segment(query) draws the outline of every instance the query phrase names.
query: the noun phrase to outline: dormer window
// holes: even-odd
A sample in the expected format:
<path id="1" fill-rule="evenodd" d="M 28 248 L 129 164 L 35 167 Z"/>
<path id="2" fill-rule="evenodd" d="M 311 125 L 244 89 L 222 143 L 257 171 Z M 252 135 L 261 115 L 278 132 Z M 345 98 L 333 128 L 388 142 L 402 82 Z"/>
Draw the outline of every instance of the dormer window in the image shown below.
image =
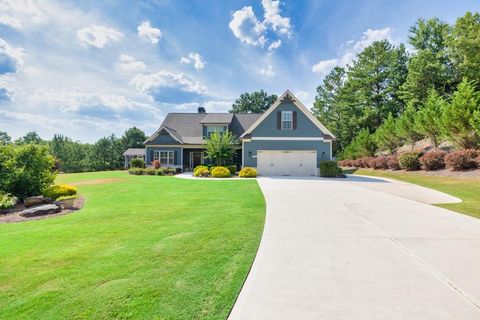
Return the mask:
<path id="1" fill-rule="evenodd" d="M 282 111 L 281 114 L 281 130 L 292 130 L 293 128 L 293 112 L 291 111 Z"/>
<path id="2" fill-rule="evenodd" d="M 207 126 L 207 131 L 206 129 L 207 137 L 210 138 L 211 134 L 215 132 L 222 134 L 226 132 L 227 130 L 227 126 Z"/>

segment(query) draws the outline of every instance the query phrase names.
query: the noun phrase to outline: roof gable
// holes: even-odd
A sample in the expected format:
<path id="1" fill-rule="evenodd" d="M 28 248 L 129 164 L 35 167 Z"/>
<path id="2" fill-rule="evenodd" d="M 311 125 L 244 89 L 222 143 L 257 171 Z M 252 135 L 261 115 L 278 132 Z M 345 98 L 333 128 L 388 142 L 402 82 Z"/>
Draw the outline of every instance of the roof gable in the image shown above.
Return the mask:
<path id="1" fill-rule="evenodd" d="M 312 124 L 320 130 L 326 138 L 335 139 L 335 136 L 321 123 L 316 119 L 304 105 L 288 90 L 276 100 L 274 104 L 253 123 L 240 137 L 243 138 L 250 134 L 282 104 L 287 102 L 293 104 L 298 110 L 304 114 L 306 118 L 312 122 Z"/>

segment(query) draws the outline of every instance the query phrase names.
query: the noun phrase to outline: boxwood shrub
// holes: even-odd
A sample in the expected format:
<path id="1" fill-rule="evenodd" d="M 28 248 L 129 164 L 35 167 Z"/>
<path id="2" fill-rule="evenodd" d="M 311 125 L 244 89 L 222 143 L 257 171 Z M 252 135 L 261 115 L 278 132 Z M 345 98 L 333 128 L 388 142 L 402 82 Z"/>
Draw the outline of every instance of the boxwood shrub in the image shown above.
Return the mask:
<path id="1" fill-rule="evenodd" d="M 130 167 L 133 168 L 143 168 L 145 167 L 145 163 L 143 159 L 139 158 L 135 158 L 130 161 Z"/>
<path id="2" fill-rule="evenodd" d="M 402 154 L 401 154 L 398 159 L 399 161 L 400 167 L 408 171 L 420 170 L 421 166 L 420 165 L 420 160 L 419 162 L 420 154 L 417 152 L 407 152 Z"/>
<path id="3" fill-rule="evenodd" d="M 253 178 L 257 177 L 257 173 L 256 169 L 249 167 L 245 167 L 239 171 L 239 177 L 244 178 Z"/>
<path id="4" fill-rule="evenodd" d="M 237 165 L 233 165 L 235 164 L 231 165 L 226 166 L 226 167 L 230 172 L 231 175 L 235 175 L 235 174 L 237 171 Z"/>
<path id="5" fill-rule="evenodd" d="M 220 166 L 216 166 L 218 167 L 215 167 L 210 171 L 212 176 L 214 177 L 221 178 L 225 178 L 230 176 L 230 172 L 228 168 Z"/>
<path id="6" fill-rule="evenodd" d="M 73 186 L 65 184 L 61 184 L 63 185 L 53 185 L 44 190 L 43 194 L 44 196 L 55 200 L 59 198 L 59 197 L 68 196 L 72 196 L 77 194 L 77 188 Z"/>
<path id="7" fill-rule="evenodd" d="M 155 168 L 146 168 L 145 170 L 145 174 L 148 175 L 156 175 L 157 171 Z"/>
<path id="8" fill-rule="evenodd" d="M 341 174 L 341 170 L 338 165 L 337 161 L 329 160 L 327 161 L 321 161 L 320 164 L 320 176 L 323 177 L 337 177 Z"/>
<path id="9" fill-rule="evenodd" d="M 7 193 L 4 193 L 0 192 L 0 209 L 9 209 L 13 207 L 17 203 L 18 199 L 15 197 Z"/>
<path id="10" fill-rule="evenodd" d="M 194 176 L 197 177 L 208 177 L 210 174 L 210 170 L 209 172 L 208 168 L 202 167 L 198 168 L 194 171 Z"/>
<path id="11" fill-rule="evenodd" d="M 145 169 L 143 168 L 132 168 L 128 170 L 129 174 L 138 175 L 144 175 L 145 173 Z"/>

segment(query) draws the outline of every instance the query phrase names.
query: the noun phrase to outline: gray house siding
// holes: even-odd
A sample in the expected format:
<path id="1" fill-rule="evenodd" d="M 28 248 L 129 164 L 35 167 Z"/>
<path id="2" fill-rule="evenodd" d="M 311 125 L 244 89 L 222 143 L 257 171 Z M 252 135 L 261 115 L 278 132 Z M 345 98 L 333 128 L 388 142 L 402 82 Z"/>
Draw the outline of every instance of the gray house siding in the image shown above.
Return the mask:
<path id="1" fill-rule="evenodd" d="M 178 144 L 178 140 L 177 142 L 171 135 L 164 131 L 163 131 L 154 139 L 150 142 L 147 143 L 147 145 L 151 145 L 168 144 Z"/>
<path id="2" fill-rule="evenodd" d="M 252 137 L 321 137 L 324 135 L 319 128 L 301 111 L 293 104 L 288 102 L 282 103 L 258 125 L 252 132 Z M 283 130 L 277 129 L 277 113 L 282 111 L 296 111 L 297 117 L 297 125 L 295 130 Z"/>
<path id="3" fill-rule="evenodd" d="M 174 151 L 174 165 L 177 166 L 181 166 L 182 164 L 182 148 L 180 147 L 171 147 L 167 146 L 157 147 L 147 146 L 146 149 L 146 165 L 150 165 L 153 161 L 154 154 L 153 152 L 157 150 L 160 151 L 160 150 L 169 151 Z"/>
<path id="4" fill-rule="evenodd" d="M 330 142 L 318 141 L 297 141 L 285 140 L 281 141 L 277 140 L 274 141 L 270 140 L 253 140 L 249 142 L 244 142 L 244 150 L 243 148 L 244 156 L 244 167 L 257 167 L 257 150 L 317 150 L 317 167 L 319 166 L 319 162 L 323 160 L 330 160 L 331 158 Z"/>

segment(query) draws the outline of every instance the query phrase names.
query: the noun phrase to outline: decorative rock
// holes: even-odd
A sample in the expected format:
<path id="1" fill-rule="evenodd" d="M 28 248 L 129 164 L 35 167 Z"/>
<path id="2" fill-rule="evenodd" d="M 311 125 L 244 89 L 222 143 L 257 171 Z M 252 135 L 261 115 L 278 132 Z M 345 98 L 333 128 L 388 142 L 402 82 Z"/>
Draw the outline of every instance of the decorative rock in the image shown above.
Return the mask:
<path id="1" fill-rule="evenodd" d="M 20 214 L 22 216 L 27 218 L 32 217 L 46 215 L 57 213 L 61 211 L 61 207 L 57 204 L 53 203 L 54 204 L 46 204 L 27 209 L 23 210 Z"/>
<path id="2" fill-rule="evenodd" d="M 53 202 L 53 200 L 49 198 L 47 198 L 43 196 L 35 196 L 24 199 L 24 203 L 25 207 L 29 208 L 37 205 L 46 204 L 52 204 Z"/>

